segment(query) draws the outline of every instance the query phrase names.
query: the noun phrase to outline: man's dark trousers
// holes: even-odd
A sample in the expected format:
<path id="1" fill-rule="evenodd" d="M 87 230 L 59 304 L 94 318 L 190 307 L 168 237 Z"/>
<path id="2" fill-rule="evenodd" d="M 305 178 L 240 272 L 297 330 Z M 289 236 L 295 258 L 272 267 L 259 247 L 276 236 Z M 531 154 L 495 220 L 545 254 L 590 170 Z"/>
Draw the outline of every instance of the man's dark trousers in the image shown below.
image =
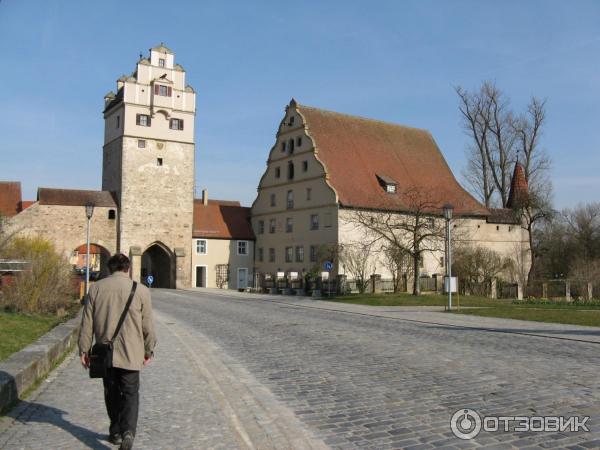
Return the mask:
<path id="1" fill-rule="evenodd" d="M 138 418 L 139 402 L 139 371 L 135 371 L 118 368 L 111 368 L 107 377 L 103 378 L 105 402 L 110 422 L 109 434 L 124 433 L 129 430 L 135 437 Z"/>

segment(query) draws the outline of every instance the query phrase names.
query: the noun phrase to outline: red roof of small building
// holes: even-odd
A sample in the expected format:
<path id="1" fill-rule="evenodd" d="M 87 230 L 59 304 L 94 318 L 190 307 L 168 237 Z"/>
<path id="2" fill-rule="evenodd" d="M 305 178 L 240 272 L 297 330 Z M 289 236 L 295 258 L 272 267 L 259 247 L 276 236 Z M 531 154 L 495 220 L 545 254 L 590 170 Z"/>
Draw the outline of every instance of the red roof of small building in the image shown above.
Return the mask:
<path id="1" fill-rule="evenodd" d="M 95 244 L 90 244 L 90 254 L 102 254 L 103 252 L 103 248 Z M 78 247 L 74 250 L 79 254 L 86 254 L 87 252 L 87 245 L 83 244 Z"/>
<path id="2" fill-rule="evenodd" d="M 517 162 L 514 169 L 509 196 L 507 203 L 507 208 L 517 208 L 524 203 L 529 195 L 528 183 L 523 166 L 518 162 Z"/>
<path id="3" fill-rule="evenodd" d="M 239 202 L 234 201 L 208 200 L 208 204 L 204 205 L 201 199 L 196 199 L 194 202 L 194 220 L 192 233 L 194 238 L 234 239 L 255 240 L 250 221 L 250 208 L 242 207 Z"/>
<path id="4" fill-rule="evenodd" d="M 0 215 L 11 217 L 19 213 L 21 209 L 21 186 L 20 182 L 0 182 Z"/>
<path id="5" fill-rule="evenodd" d="M 414 209 L 414 193 L 436 205 L 431 212 L 441 213 L 444 204 L 452 203 L 456 214 L 488 216 L 490 211 L 462 188 L 455 178 L 429 131 L 319 109 L 293 103 L 304 119 L 307 132 L 313 140 L 316 155 L 326 168 L 328 182 L 336 191 L 340 205 L 346 207 L 409 211 Z M 396 193 L 388 193 L 379 181 L 389 179 L 396 181 Z"/>
<path id="6" fill-rule="evenodd" d="M 89 204 L 99 207 L 117 207 L 116 201 L 112 193 L 108 191 L 80 190 L 67 189 L 38 188 L 38 200 L 41 205 L 81 206 Z"/>

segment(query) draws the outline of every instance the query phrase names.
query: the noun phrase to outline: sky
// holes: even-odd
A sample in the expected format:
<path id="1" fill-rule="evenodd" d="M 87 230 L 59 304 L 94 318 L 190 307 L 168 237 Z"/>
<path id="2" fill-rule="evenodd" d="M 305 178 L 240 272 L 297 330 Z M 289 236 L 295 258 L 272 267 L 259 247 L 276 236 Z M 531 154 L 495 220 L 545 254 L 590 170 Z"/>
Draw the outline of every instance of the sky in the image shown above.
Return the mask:
<path id="1" fill-rule="evenodd" d="M 523 111 L 532 95 L 547 99 L 547 121 L 540 144 L 551 156 L 555 206 L 559 209 L 600 199 L 600 1 L 382 1 L 321 1 L 140 1 L 0 0 L 0 181 L 21 181 L 24 199 L 35 199 L 37 187 L 101 189 L 104 94 L 116 88 L 117 77 L 133 72 L 139 54 L 162 42 L 174 51 L 176 60 L 186 69 L 187 82 L 197 91 L 196 142 L 196 193 L 207 187 L 210 198 L 238 200 L 249 207 L 256 196 L 256 189 L 286 105 L 294 97 L 299 103 L 430 130 L 459 181 L 466 163 L 465 150 L 469 141 L 462 128 L 455 86 L 473 89 L 490 79 L 506 93 L 516 111 Z"/>

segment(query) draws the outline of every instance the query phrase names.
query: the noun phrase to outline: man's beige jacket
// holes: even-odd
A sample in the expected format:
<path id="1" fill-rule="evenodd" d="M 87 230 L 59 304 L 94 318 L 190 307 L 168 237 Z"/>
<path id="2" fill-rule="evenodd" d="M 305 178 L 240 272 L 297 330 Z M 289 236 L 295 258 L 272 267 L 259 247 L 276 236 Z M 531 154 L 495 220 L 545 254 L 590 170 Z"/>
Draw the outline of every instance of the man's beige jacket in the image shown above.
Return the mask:
<path id="1" fill-rule="evenodd" d="M 112 338 L 120 317 L 129 297 L 133 282 L 125 272 L 116 272 L 110 276 L 97 282 L 90 286 L 88 300 L 84 307 L 81 327 L 78 344 L 80 353 L 88 352 L 92 345 L 92 338 L 97 342 L 107 342 Z M 153 352 L 156 342 L 150 294 L 149 289 L 138 282 L 135 295 L 122 327 L 114 343 L 113 360 L 113 367 L 131 370 L 141 370 L 145 355 L 149 355 Z"/>

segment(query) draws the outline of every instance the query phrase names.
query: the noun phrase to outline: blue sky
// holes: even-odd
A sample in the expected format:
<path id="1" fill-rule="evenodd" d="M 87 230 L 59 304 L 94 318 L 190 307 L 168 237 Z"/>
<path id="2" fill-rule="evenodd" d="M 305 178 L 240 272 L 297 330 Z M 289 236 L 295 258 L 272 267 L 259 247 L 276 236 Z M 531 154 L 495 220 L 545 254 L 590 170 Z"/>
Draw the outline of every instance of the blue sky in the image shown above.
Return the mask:
<path id="1" fill-rule="evenodd" d="M 176 52 L 176 59 L 187 71 L 187 81 L 197 90 L 197 188 L 208 188 L 211 198 L 238 199 L 250 206 L 286 103 L 294 96 L 300 103 L 403 124 L 430 130 L 459 180 L 467 141 L 461 127 L 454 85 L 472 89 L 489 78 L 508 94 L 515 109 L 523 109 L 532 94 L 547 99 L 548 119 L 542 141 L 553 161 L 552 175 L 557 208 L 600 199 L 600 2 L 528 1 L 278 1 L 204 1 L 192 2 L 134 1 L 0 0 L 0 137 L 0 180 L 21 180 L 25 198 L 34 199 L 37 186 L 100 189 L 103 130 L 103 95 L 114 88 L 117 78 L 132 71 L 140 53 L 162 41 Z"/>

